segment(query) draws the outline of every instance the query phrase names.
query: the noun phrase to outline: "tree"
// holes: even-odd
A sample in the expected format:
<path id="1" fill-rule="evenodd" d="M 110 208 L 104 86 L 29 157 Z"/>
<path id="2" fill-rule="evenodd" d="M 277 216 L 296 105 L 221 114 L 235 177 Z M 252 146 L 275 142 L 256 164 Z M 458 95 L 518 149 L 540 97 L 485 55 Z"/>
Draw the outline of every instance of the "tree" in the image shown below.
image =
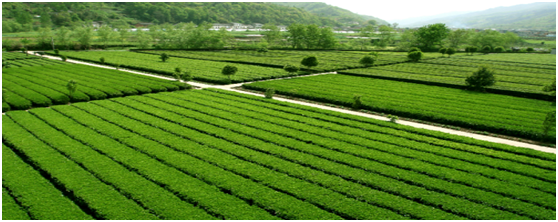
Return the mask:
<path id="1" fill-rule="evenodd" d="M 103 64 L 105 64 L 105 58 L 104 57 L 100 57 L 100 62 Z"/>
<path id="2" fill-rule="evenodd" d="M 124 25 L 120 25 L 122 26 L 118 26 L 119 38 L 121 42 L 126 42 L 130 36 L 129 27 L 128 27 Z"/>
<path id="3" fill-rule="evenodd" d="M 448 57 L 449 57 L 454 54 L 455 54 L 456 50 L 453 48 L 447 48 L 446 53 L 447 55 L 448 53 Z"/>
<path id="4" fill-rule="evenodd" d="M 446 24 L 439 23 L 435 24 L 431 24 L 420 28 L 415 32 L 414 33 L 417 42 L 421 48 L 427 49 L 431 49 L 436 45 L 441 45 L 441 41 L 445 39 L 448 35 L 449 33 L 449 29 L 444 25 Z"/>
<path id="5" fill-rule="evenodd" d="M 369 67 L 373 65 L 375 61 L 375 58 L 374 58 L 370 56 L 366 56 L 362 57 L 359 61 L 359 63 L 365 66 L 365 67 Z"/>
<path id="6" fill-rule="evenodd" d="M 377 40 L 375 43 L 375 45 L 381 48 L 385 48 L 387 45 L 392 43 L 394 34 L 393 35 L 393 30 L 391 27 L 385 26 L 380 26 L 379 31 L 380 32 L 379 37 L 380 38 L 378 42 Z"/>
<path id="7" fill-rule="evenodd" d="M 543 123 L 543 134 L 546 136 L 548 136 L 550 129 L 554 126 L 556 126 L 556 110 L 551 110 L 553 111 L 548 112 Z"/>
<path id="8" fill-rule="evenodd" d="M 447 37 L 447 43 L 448 41 L 450 47 L 457 48 L 459 48 L 460 45 L 466 43 L 469 39 L 471 35 L 471 30 L 465 29 L 458 29 L 454 31 L 450 31 Z"/>
<path id="9" fill-rule="evenodd" d="M 320 29 L 317 25 L 313 24 L 311 25 L 306 26 L 306 32 L 304 37 L 304 41 L 303 41 L 306 46 L 307 49 L 314 49 L 318 47 L 320 35 Z"/>
<path id="10" fill-rule="evenodd" d="M 173 75 L 176 81 L 180 82 L 182 79 L 182 72 L 181 68 L 177 67 L 176 66 L 175 71 Z"/>
<path id="11" fill-rule="evenodd" d="M 361 95 L 354 95 L 353 99 L 352 108 L 355 110 L 357 110 L 361 108 L 362 106 Z"/>
<path id="12" fill-rule="evenodd" d="M 372 37 L 374 31 L 374 27 L 371 25 L 367 25 L 367 26 L 361 29 L 360 31 L 360 35 L 361 39 L 359 41 L 361 45 L 361 50 L 364 50 L 367 45 L 370 44 L 370 37 Z"/>
<path id="13" fill-rule="evenodd" d="M 78 85 L 76 84 L 78 83 L 74 80 L 70 80 L 66 86 L 69 92 L 70 99 L 71 98 L 72 98 L 74 93 L 75 93 L 76 90 Z"/>
<path id="14" fill-rule="evenodd" d="M 52 22 L 50 14 L 50 10 L 51 11 L 49 7 L 44 7 L 46 8 L 42 9 L 43 11 L 40 15 L 40 17 L 41 27 L 46 28 L 48 27 L 49 29 L 52 25 Z"/>
<path id="15" fill-rule="evenodd" d="M 535 50 L 531 47 L 529 47 L 525 50 L 528 52 L 532 52 Z"/>
<path id="16" fill-rule="evenodd" d="M 23 46 L 23 48 L 27 49 L 26 48 L 28 47 L 26 47 L 31 41 L 29 39 L 25 38 L 21 39 L 20 41 Z M 26 49 L 25 51 L 27 51 Z"/>
<path id="17" fill-rule="evenodd" d="M 550 95 L 555 96 L 556 96 L 556 80 L 555 78 L 553 82 L 549 84 L 544 86 L 542 90 L 545 92 L 550 92 Z"/>
<path id="18" fill-rule="evenodd" d="M 293 49 L 296 48 L 303 48 L 304 42 L 304 40 L 306 36 L 306 29 L 305 25 L 301 24 L 293 23 L 287 27 L 288 35 L 287 41 L 290 43 Z"/>
<path id="19" fill-rule="evenodd" d="M 487 54 L 491 52 L 492 50 L 492 48 L 488 45 L 487 45 L 483 47 L 482 48 L 483 53 Z"/>
<path id="20" fill-rule="evenodd" d="M 267 90 L 266 88 L 265 94 L 265 98 L 270 99 L 272 99 L 274 94 L 275 94 L 275 90 L 272 88 L 268 88 Z"/>
<path id="21" fill-rule="evenodd" d="M 262 27 L 263 30 L 266 30 L 261 33 L 264 35 L 264 39 L 271 45 L 274 45 L 276 41 L 281 39 L 281 34 L 280 30 L 276 25 L 268 23 L 263 26 Z"/>
<path id="22" fill-rule="evenodd" d="M 153 39 L 152 36 L 149 35 L 145 32 L 138 28 L 137 30 L 136 39 L 139 44 L 139 48 L 143 49 L 147 49 L 150 46 Z"/>
<path id="23" fill-rule="evenodd" d="M 495 72 L 488 67 L 486 66 L 480 66 L 477 71 L 473 72 L 474 73 L 470 76 L 466 78 L 466 86 L 475 90 L 480 91 L 485 91 L 485 87 L 494 85 L 496 81 L 494 76 Z"/>
<path id="24" fill-rule="evenodd" d="M 71 30 L 66 27 L 63 26 L 58 29 L 55 36 L 55 40 L 58 45 L 64 47 L 62 48 L 67 49 L 70 42 L 70 38 L 72 35 Z"/>
<path id="25" fill-rule="evenodd" d="M 60 57 L 62 61 L 66 61 L 67 59 L 68 58 L 64 55 L 60 55 Z"/>
<path id="26" fill-rule="evenodd" d="M 86 49 L 87 49 L 90 47 L 94 32 L 92 27 L 90 26 L 86 26 L 88 27 L 78 27 L 73 33 L 78 40 L 78 41 L 81 45 L 83 47 Z"/>
<path id="27" fill-rule="evenodd" d="M 491 30 L 485 30 L 472 34 L 469 40 L 469 44 L 475 46 L 481 47 L 490 45 L 491 49 L 498 46 L 502 46 L 508 48 L 514 45 L 514 44 L 522 42 L 522 39 L 514 33 L 510 32 L 504 33 L 500 33 L 499 31 Z"/>
<path id="28" fill-rule="evenodd" d="M 423 56 L 423 52 L 419 51 L 413 51 L 409 52 L 407 57 L 412 61 L 415 62 L 417 62 L 421 60 Z"/>
<path id="29" fill-rule="evenodd" d="M 293 74 L 299 71 L 299 67 L 298 67 L 294 65 L 289 64 L 285 65 L 283 69 L 289 73 L 289 74 Z"/>
<path id="30" fill-rule="evenodd" d="M 105 49 L 107 46 L 108 42 L 112 40 L 114 38 L 115 34 L 113 30 L 107 25 L 102 25 L 97 31 L 97 35 L 98 35 L 100 40 L 104 43 Z"/>
<path id="31" fill-rule="evenodd" d="M 440 48 L 439 51 L 442 55 L 442 57 L 443 57 L 447 50 L 447 48 Z"/>
<path id="32" fill-rule="evenodd" d="M 475 46 L 469 46 L 471 47 L 467 47 L 466 50 L 469 54 L 470 52 L 472 56 L 473 54 L 473 53 L 477 52 L 478 48 Z"/>
<path id="33" fill-rule="evenodd" d="M 163 52 L 160 56 L 160 59 L 163 61 L 161 62 L 166 62 L 170 57 L 168 54 L 164 53 Z"/>
<path id="34" fill-rule="evenodd" d="M 235 74 L 238 70 L 239 69 L 235 66 L 230 65 L 226 65 L 222 70 L 222 74 L 228 77 L 229 79 L 229 84 L 232 80 L 231 79 L 231 76 Z"/>
<path id="35" fill-rule="evenodd" d="M 302 59 L 301 64 L 309 69 L 312 67 L 317 66 L 318 66 L 319 63 L 317 57 L 312 55 L 308 56 L 307 56 Z"/>
<path id="36" fill-rule="evenodd" d="M 335 38 L 335 36 L 332 29 L 328 27 L 325 27 L 320 29 L 320 35 L 318 41 L 318 45 L 317 43 L 318 48 L 325 49 L 329 49 L 334 48 L 337 44 L 338 41 Z"/>

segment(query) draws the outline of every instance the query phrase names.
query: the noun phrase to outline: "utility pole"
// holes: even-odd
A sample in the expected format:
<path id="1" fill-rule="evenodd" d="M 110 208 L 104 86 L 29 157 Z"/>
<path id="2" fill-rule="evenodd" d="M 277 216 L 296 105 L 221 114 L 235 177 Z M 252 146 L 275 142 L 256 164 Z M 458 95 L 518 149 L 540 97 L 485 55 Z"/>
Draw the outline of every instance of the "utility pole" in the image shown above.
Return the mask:
<path id="1" fill-rule="evenodd" d="M 55 50 L 54 41 L 53 42 L 53 37 L 51 37 L 51 42 L 53 50 Z"/>

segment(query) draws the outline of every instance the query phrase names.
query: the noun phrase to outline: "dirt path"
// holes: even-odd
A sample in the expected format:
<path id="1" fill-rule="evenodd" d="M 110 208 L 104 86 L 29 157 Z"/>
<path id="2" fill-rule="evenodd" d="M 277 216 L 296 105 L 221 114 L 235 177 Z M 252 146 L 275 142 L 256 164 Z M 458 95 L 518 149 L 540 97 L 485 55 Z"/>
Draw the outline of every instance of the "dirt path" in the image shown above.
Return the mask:
<path id="1" fill-rule="evenodd" d="M 468 137 L 480 140 L 504 144 L 518 147 L 527 148 L 549 153 L 556 153 L 556 149 L 527 143 L 521 142 L 500 138 L 482 135 L 445 128 L 424 124 L 408 121 L 399 120 L 397 123 L 403 125 L 430 130 L 438 131 L 456 135 Z M 390 121 L 386 117 L 348 110 L 326 106 L 283 98 L 273 98 L 276 100 L 298 104 L 328 110 L 340 112 L 365 117 L 385 121 Z M 247 83 L 242 83 L 226 85 L 212 85 L 195 82 L 187 82 L 188 84 L 202 88 L 216 88 L 246 94 L 264 97 L 264 95 L 235 89 L 232 88 L 237 87 Z M 124 69 L 119 69 L 122 71 L 170 80 L 174 80 L 174 78 L 165 77 L 141 72 Z M 101 65 L 68 59 L 67 62 L 94 66 L 103 68 L 114 69 L 114 67 Z M 45 55 L 47 58 L 60 60 L 60 58 L 52 56 Z M 335 74 L 335 72 L 327 73 L 314 74 L 314 75 Z M 290 79 L 294 77 L 286 77 Z M 312 74 L 307 76 L 313 76 Z M 268 79 L 263 81 L 269 81 Z"/>

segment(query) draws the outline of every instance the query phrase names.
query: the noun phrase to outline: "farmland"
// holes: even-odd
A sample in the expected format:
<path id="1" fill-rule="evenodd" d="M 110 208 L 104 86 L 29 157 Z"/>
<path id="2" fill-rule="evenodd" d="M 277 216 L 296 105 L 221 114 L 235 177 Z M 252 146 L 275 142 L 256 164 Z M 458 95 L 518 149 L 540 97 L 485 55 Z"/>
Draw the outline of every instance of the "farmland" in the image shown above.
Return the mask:
<path id="1" fill-rule="evenodd" d="M 351 106 L 354 95 L 361 95 L 364 109 L 451 125 L 471 128 L 476 130 L 487 131 L 514 136 L 536 139 L 544 138 L 541 131 L 541 127 L 547 112 L 552 110 L 551 102 L 500 95 L 473 92 L 457 89 L 400 82 L 362 77 L 339 75 L 323 75 L 309 77 L 252 83 L 242 86 L 248 89 L 264 91 L 269 88 L 275 89 L 277 93 L 287 95 L 299 97 L 311 100 L 347 106 Z M 550 133 L 549 141 L 555 141 L 555 128 Z"/>
<path id="2" fill-rule="evenodd" d="M 368 55 L 370 52 L 354 51 L 305 51 L 283 50 L 272 50 L 264 53 L 253 50 L 231 50 L 209 51 L 187 51 L 173 50 L 171 51 L 152 50 L 148 51 L 139 51 L 144 53 L 157 54 L 166 53 L 173 56 L 196 59 L 251 63 L 271 65 L 282 67 L 288 64 L 300 65 L 302 58 L 309 55 L 314 55 L 319 58 L 319 65 L 310 69 L 320 71 L 331 71 L 351 68 L 364 67 L 358 62 L 362 57 Z M 407 53 L 395 52 L 379 52 L 378 58 L 375 64 L 380 65 L 394 64 L 407 61 Z M 439 57 L 440 53 L 425 53 L 425 59 L 430 59 Z"/>
<path id="3" fill-rule="evenodd" d="M 106 64 L 113 65 L 119 64 L 124 67 L 167 75 L 172 75 L 177 67 L 189 72 L 193 75 L 194 80 L 222 84 L 227 82 L 228 78 L 220 73 L 225 65 L 232 65 L 237 66 L 238 72 L 232 78 L 233 83 L 267 79 L 274 78 L 297 75 L 298 73 L 290 74 L 283 70 L 278 68 L 272 68 L 252 65 L 234 64 L 223 62 L 219 62 L 171 57 L 167 62 L 162 62 L 159 55 L 155 55 L 131 52 L 123 51 L 90 51 L 86 52 L 63 52 L 62 54 L 72 58 L 89 61 L 98 62 L 101 57 L 105 58 Z M 306 72 L 300 72 L 301 74 Z"/>
<path id="4" fill-rule="evenodd" d="M 6 100 L 3 103 L 3 112 L 10 109 L 17 110 L 28 109 L 32 107 L 44 107 L 56 104 L 66 104 L 69 102 L 78 102 L 124 96 L 164 91 L 170 91 L 183 89 L 187 86 L 180 83 L 132 74 L 120 71 L 104 69 L 83 65 L 66 63 L 54 60 L 46 59 L 25 59 L 23 60 L 11 60 L 12 68 L 3 68 L 2 73 L 2 86 L 6 91 L 5 95 Z M 77 81 L 79 85 L 71 97 L 66 86 L 69 80 Z"/>
<path id="5" fill-rule="evenodd" d="M 67 218 L 86 219 L 258 219 L 555 219 L 556 155 L 422 130 L 366 118 L 214 89 L 147 94 L 34 109 L 8 112 L 2 118 L 3 163 L 13 167 L 3 169 L 3 202 L 9 203 L 2 213 L 16 218 L 47 219 Z M 23 179 L 6 172 L 16 168 Z M 49 198 L 49 202 L 33 201 L 37 196 Z M 29 189 L 37 189 L 37 194 L 25 192 Z M 44 212 L 58 212 L 56 216 Z"/>
<path id="6" fill-rule="evenodd" d="M 465 78 L 470 75 L 481 65 L 487 65 L 496 72 L 495 77 L 498 83 L 488 88 L 509 91 L 516 94 L 526 93 L 543 94 L 542 90 L 543 86 L 548 84 L 554 80 L 556 75 L 555 55 L 489 54 L 491 55 L 464 56 L 457 58 L 443 58 L 428 60 L 418 63 L 407 63 L 394 65 L 359 69 L 355 69 L 342 72 L 348 74 L 355 75 L 377 77 L 387 77 L 392 79 L 415 80 L 461 86 L 465 86 Z"/>

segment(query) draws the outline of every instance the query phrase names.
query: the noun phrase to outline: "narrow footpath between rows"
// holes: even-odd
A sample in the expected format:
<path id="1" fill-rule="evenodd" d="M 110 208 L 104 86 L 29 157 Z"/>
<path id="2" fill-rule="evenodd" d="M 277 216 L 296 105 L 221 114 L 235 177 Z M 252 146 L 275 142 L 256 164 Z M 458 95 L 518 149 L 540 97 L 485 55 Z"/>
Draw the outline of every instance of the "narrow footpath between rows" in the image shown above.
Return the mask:
<path id="1" fill-rule="evenodd" d="M 556 153 L 556 149 L 527 143 L 521 142 L 500 138 L 466 132 L 440 127 L 403 120 L 397 120 L 398 124 L 436 131 L 462 136 L 468 137 L 480 140 L 504 144 L 518 147 L 527 148 L 549 153 Z M 386 117 L 348 110 L 310 103 L 290 99 L 274 97 L 275 100 L 298 104 L 328 110 L 340 112 L 375 119 L 385 121 L 390 121 Z M 265 95 L 234 89 L 232 89 L 247 83 L 241 83 L 226 85 L 212 85 L 195 82 L 186 82 L 189 84 L 201 88 L 216 88 L 246 94 L 263 97 Z M 174 78 L 166 77 L 120 68 L 119 70 L 137 74 L 170 80 L 175 80 Z M 89 63 L 75 60 L 67 59 L 67 62 L 87 65 L 110 69 L 115 69 L 115 67 L 99 65 L 100 64 Z M 61 60 L 59 57 L 44 55 L 45 58 Z M 315 75 L 330 74 L 335 74 L 335 72 L 327 73 L 313 74 Z M 270 80 L 262 80 L 266 82 Z M 30 51 L 29 51 L 29 53 L 35 53 Z"/>

